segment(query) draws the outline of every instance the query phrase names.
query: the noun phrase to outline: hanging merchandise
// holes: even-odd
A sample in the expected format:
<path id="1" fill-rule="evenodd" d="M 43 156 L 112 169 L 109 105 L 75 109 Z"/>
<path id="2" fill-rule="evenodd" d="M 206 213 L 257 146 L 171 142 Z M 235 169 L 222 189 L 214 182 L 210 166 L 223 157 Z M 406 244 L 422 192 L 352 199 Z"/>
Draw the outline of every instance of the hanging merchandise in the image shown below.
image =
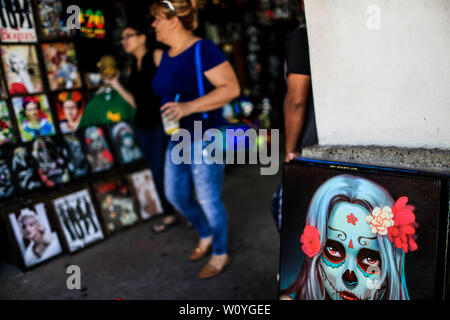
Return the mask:
<path id="1" fill-rule="evenodd" d="M 292 15 L 293 10 L 289 8 L 295 6 L 292 0 L 260 0 L 259 15 L 260 22 L 263 24 L 270 24 L 275 21 L 284 20 L 288 20 Z M 295 1 L 300 3 L 300 0 Z"/>
<path id="2" fill-rule="evenodd" d="M 116 66 L 116 62 L 114 58 L 114 57 L 107 55 L 102 57 L 101 58 L 97 64 L 97 67 L 99 71 L 102 78 L 103 79 L 113 79 L 116 75 L 118 71 Z"/>
<path id="3" fill-rule="evenodd" d="M 271 103 L 269 98 L 266 97 L 262 99 L 262 107 L 261 105 L 262 112 L 258 115 L 259 126 L 257 127 L 265 129 L 270 129 L 271 125 L 270 118 L 270 113 L 272 109 Z"/>
<path id="4" fill-rule="evenodd" d="M 249 85 L 249 89 L 252 95 L 259 96 L 261 92 L 261 83 L 260 85 L 262 67 L 260 58 L 261 52 L 261 44 L 260 33 L 256 25 L 250 25 L 246 30 L 245 34 L 247 41 L 247 55 L 246 59 L 247 63 L 247 71 L 249 75 L 250 81 Z"/>
<path id="5" fill-rule="evenodd" d="M 134 118 L 135 110 L 129 103 L 125 101 L 121 95 L 114 89 L 110 87 L 101 87 L 88 102 L 83 113 L 83 115 L 80 121 L 79 127 L 85 127 L 95 125 L 105 124 L 118 122 L 124 120 L 131 120 Z"/>
<path id="6" fill-rule="evenodd" d="M 242 115 L 247 118 L 247 117 L 251 117 L 250 116 L 254 110 L 254 106 L 251 100 L 248 95 L 248 90 L 246 90 L 247 92 L 247 94 L 244 90 L 244 94 L 241 97 L 240 104 L 240 108 L 242 111 Z"/>
<path id="7" fill-rule="evenodd" d="M 85 72 L 84 75 L 84 79 L 88 89 L 92 89 L 99 88 L 102 84 L 102 78 L 100 73 L 94 72 Z"/>
<path id="8" fill-rule="evenodd" d="M 205 23 L 206 37 L 212 41 L 217 45 L 219 45 L 221 41 L 220 33 L 219 32 L 219 28 L 217 24 L 207 22 Z"/>
<path id="9" fill-rule="evenodd" d="M 80 122 L 80 127 L 113 123 L 125 120 L 130 120 L 134 119 L 135 109 L 114 89 L 110 85 L 105 85 L 96 91 L 93 97 L 88 102 Z M 96 65 L 100 74 L 103 79 L 112 79 L 117 75 L 118 71 L 116 67 L 116 62 L 112 56 L 103 56 Z"/>
<path id="10" fill-rule="evenodd" d="M 222 115 L 225 120 L 229 123 L 236 123 L 238 120 L 235 116 L 234 108 L 233 103 L 228 103 L 222 107 Z"/>

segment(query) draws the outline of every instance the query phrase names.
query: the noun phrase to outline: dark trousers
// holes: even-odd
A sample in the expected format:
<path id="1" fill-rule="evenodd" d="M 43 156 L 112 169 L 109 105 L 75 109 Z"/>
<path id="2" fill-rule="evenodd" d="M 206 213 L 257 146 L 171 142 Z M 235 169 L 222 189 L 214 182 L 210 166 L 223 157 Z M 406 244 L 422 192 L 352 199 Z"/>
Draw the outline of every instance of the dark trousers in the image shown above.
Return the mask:
<path id="1" fill-rule="evenodd" d="M 145 159 L 152 173 L 159 197 L 165 214 L 172 214 L 174 210 L 170 203 L 166 199 L 164 188 L 164 165 L 165 153 L 169 138 L 164 132 L 162 124 L 160 124 L 155 127 L 146 129 L 138 128 L 135 129 L 138 143 L 143 153 Z"/>

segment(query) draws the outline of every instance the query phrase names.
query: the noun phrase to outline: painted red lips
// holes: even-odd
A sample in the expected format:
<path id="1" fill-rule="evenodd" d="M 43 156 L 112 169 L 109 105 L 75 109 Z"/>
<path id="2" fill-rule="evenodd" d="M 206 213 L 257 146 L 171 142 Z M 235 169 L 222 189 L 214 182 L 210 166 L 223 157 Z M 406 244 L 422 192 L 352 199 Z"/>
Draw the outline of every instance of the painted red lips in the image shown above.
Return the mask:
<path id="1" fill-rule="evenodd" d="M 347 291 L 340 291 L 339 293 L 342 298 L 346 300 L 360 300 L 357 296 Z"/>

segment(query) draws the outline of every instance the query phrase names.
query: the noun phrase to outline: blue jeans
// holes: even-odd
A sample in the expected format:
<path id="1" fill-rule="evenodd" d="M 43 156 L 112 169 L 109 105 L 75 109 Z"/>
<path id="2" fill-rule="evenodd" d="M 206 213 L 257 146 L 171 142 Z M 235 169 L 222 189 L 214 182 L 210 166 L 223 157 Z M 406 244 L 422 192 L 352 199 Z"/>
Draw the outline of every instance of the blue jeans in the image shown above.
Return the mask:
<path id="1" fill-rule="evenodd" d="M 283 193 L 282 182 L 281 182 L 278 188 L 273 195 L 272 200 L 272 204 L 271 209 L 272 213 L 277 229 L 278 232 L 281 233 L 281 229 L 282 211 L 282 195 Z"/>
<path id="2" fill-rule="evenodd" d="M 200 238 L 206 238 L 212 235 L 212 242 L 213 254 L 218 255 L 225 254 L 227 250 L 228 219 L 226 210 L 221 197 L 221 189 L 223 180 L 225 164 L 175 164 L 171 158 L 171 152 L 176 143 L 170 141 L 166 152 L 165 167 L 165 190 L 167 198 L 171 204 L 189 220 L 197 232 Z M 192 187 L 194 187 L 197 200 L 192 193 Z"/>
<path id="3" fill-rule="evenodd" d="M 164 166 L 165 152 L 169 137 L 164 132 L 162 124 L 160 124 L 153 128 L 145 129 L 136 127 L 135 130 L 137 141 L 143 153 L 145 159 L 152 173 L 157 191 L 165 214 L 173 214 L 173 208 L 167 200 L 164 191 Z"/>

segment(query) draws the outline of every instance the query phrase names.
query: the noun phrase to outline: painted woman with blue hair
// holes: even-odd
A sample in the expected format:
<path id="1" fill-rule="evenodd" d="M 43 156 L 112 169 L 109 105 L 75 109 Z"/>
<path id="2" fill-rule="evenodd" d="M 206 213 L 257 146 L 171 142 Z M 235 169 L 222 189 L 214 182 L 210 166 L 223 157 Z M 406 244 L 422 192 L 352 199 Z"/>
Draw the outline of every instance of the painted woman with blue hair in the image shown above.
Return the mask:
<path id="1" fill-rule="evenodd" d="M 282 298 L 292 298 L 304 300 L 320 300 L 324 299 L 341 300 L 409 300 L 404 270 L 406 252 L 417 250 L 415 230 L 418 226 L 415 220 L 414 207 L 407 204 L 409 198 L 401 197 L 395 202 L 387 191 L 381 186 L 369 180 L 351 175 L 339 175 L 328 180 L 318 188 L 310 203 L 306 220 L 306 225 L 300 240 L 305 257 L 303 266 L 296 280 L 287 288 L 281 290 Z"/>

